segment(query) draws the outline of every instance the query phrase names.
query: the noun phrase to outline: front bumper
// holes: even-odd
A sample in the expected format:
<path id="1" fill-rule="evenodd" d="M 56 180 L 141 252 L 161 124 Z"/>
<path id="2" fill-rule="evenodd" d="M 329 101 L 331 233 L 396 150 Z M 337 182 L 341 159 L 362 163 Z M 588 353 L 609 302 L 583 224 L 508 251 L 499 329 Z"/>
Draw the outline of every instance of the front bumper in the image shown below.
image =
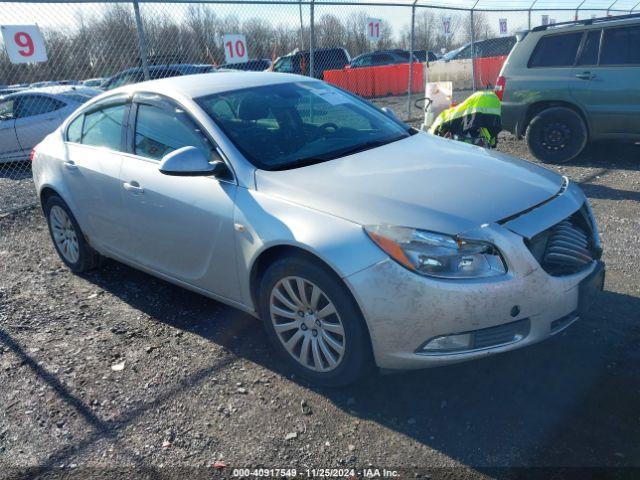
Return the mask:
<path id="1" fill-rule="evenodd" d="M 600 283 L 589 281 L 604 266 L 599 262 L 594 262 L 581 272 L 565 276 L 551 276 L 543 270 L 525 245 L 523 237 L 499 225 L 493 225 L 483 232 L 504 254 L 508 264 L 508 273 L 500 277 L 471 280 L 444 280 L 419 276 L 389 259 L 350 276 L 345 279 L 361 308 L 370 332 L 376 365 L 384 369 L 415 369 L 457 363 L 526 346 L 543 340 L 566 328 L 579 317 L 581 292 L 585 296 L 585 282 L 589 284 L 589 293 L 601 288 L 602 277 L 597 278 Z M 529 322 L 528 333 L 516 341 L 455 353 L 416 353 L 428 340 L 440 336 L 470 332 L 513 323 L 525 319 Z"/>

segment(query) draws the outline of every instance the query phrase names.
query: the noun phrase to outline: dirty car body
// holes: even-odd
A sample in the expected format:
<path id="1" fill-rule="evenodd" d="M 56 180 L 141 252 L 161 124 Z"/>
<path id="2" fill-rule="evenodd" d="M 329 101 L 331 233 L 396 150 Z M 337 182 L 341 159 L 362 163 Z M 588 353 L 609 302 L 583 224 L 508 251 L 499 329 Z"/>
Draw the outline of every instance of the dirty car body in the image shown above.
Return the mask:
<path id="1" fill-rule="evenodd" d="M 173 78 L 138 84 L 107 93 L 81 109 L 36 149 L 33 168 L 35 181 L 44 205 L 49 195 L 59 195 L 69 207 L 90 247 L 100 253 L 258 316 L 261 312 L 261 276 L 270 262 L 294 257 L 318 265 L 352 301 L 366 326 L 361 332 L 377 366 L 384 369 L 411 369 L 455 363 L 524 346 L 550 337 L 576 320 L 588 299 L 602 287 L 603 275 L 597 229 L 589 204 L 578 186 L 559 175 L 525 161 L 418 132 L 353 97 L 316 80 L 292 75 L 261 73 L 232 73 Z M 166 111 L 184 115 L 211 144 L 216 157 L 225 167 L 210 175 L 169 175 L 160 171 L 168 161 L 137 151 L 137 119 L 144 104 L 168 104 Z M 125 106 L 122 142 L 109 148 L 86 145 L 67 136 L 79 115 L 113 103 Z M 316 357 L 309 331 L 324 322 L 313 309 L 290 322 L 302 329 L 296 355 L 327 376 L 336 366 L 331 354 L 350 349 L 354 338 L 325 335 L 334 349 Z M 349 118 L 344 126 L 332 113 L 339 106 Z M 288 137 L 285 128 L 302 128 L 297 136 Z M 282 310 L 283 305 L 271 305 L 271 312 Z M 371 140 L 354 145 L 354 137 Z M 318 149 L 333 146 L 332 155 Z M 298 109 L 293 121 L 291 104 Z M 315 295 L 315 285 L 306 291 Z M 327 328 L 339 331 L 333 322 Z"/>

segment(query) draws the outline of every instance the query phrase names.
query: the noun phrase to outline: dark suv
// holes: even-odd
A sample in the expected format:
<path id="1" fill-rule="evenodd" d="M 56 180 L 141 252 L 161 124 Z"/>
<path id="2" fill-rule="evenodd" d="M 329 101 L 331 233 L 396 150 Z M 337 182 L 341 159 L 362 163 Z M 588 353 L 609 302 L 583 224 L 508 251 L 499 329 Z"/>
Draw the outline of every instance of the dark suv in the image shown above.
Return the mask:
<path id="1" fill-rule="evenodd" d="M 324 48 L 314 50 L 314 78 L 323 79 L 325 70 L 338 70 L 342 69 L 349 63 L 350 59 L 349 53 L 343 48 Z M 298 51 L 298 52 L 278 58 L 274 63 L 271 68 L 273 72 L 290 73 L 308 75 L 310 67 L 310 58 L 309 51 Z"/>
<path id="2" fill-rule="evenodd" d="M 193 74 L 208 73 L 216 70 L 212 65 L 200 64 L 171 64 L 169 65 L 149 65 L 149 75 L 151 80 Z M 143 67 L 134 67 L 123 71 L 106 80 L 100 87 L 105 90 L 109 90 L 126 85 L 145 81 Z"/>
<path id="3" fill-rule="evenodd" d="M 589 141 L 602 139 L 640 141 L 640 14 L 603 18 L 536 27 L 519 40 L 503 67 L 496 86 L 498 96 L 502 98 L 502 126 L 519 137 L 525 136 L 531 153 L 542 162 L 565 162 L 577 156 Z"/>

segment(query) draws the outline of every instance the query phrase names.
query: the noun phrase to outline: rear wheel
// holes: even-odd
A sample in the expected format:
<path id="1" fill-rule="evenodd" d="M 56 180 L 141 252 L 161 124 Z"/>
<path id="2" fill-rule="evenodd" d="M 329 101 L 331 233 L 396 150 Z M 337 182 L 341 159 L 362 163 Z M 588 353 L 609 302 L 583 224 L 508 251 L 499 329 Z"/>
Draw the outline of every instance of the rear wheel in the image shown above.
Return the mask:
<path id="1" fill-rule="evenodd" d="M 538 160 L 548 163 L 562 163 L 570 161 L 582 152 L 586 145 L 588 138 L 585 122 L 577 112 L 565 107 L 553 107 L 542 111 L 533 118 L 528 127 L 526 134 L 526 140 L 530 151 Z"/>
<path id="2" fill-rule="evenodd" d="M 267 268 L 260 283 L 259 302 L 260 314 L 273 345 L 292 371 L 316 384 L 326 386 L 342 386 L 355 382 L 368 371 L 372 363 L 372 358 L 368 332 L 361 314 L 353 299 L 340 279 L 318 264 L 305 258 L 289 257 L 277 261 Z"/>
<path id="3" fill-rule="evenodd" d="M 49 230 L 54 246 L 59 256 L 69 269 L 77 273 L 83 272 L 94 268 L 98 266 L 100 262 L 100 255 L 88 245 L 75 218 L 66 204 L 58 195 L 52 195 L 45 201 L 44 210 L 48 222 Z"/>

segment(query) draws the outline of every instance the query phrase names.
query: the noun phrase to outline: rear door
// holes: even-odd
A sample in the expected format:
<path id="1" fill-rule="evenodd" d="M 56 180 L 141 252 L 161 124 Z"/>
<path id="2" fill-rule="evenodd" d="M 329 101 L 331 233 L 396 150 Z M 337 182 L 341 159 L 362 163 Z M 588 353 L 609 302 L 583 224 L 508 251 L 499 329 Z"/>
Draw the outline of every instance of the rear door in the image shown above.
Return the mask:
<path id="1" fill-rule="evenodd" d="M 572 81 L 572 94 L 583 106 L 590 120 L 594 135 L 599 136 L 637 138 L 640 134 L 640 25 L 606 28 L 602 30 L 593 30 L 588 32 L 574 71 L 575 80 Z"/>
<path id="2" fill-rule="evenodd" d="M 120 179 L 120 170 L 123 158 L 124 136 L 129 107 L 128 99 L 120 97 L 112 97 L 96 104 L 89 110 L 75 118 L 69 125 L 64 133 L 67 150 L 67 156 L 62 165 L 64 178 L 74 202 L 78 206 L 82 206 L 76 212 L 83 228 L 90 237 L 92 243 L 102 249 L 120 256 L 129 258 L 133 255 L 128 227 L 128 219 L 123 207 L 122 191 Z"/>
<path id="3" fill-rule="evenodd" d="M 16 98 L 11 98 L 0 101 L 0 161 L 9 161 L 22 158 L 24 155 L 20 146 L 15 130 L 15 123 L 14 110 Z"/>
<path id="4" fill-rule="evenodd" d="M 63 119 L 58 112 L 67 104 L 57 99 L 44 95 L 34 95 L 22 95 L 19 107 L 16 112 L 16 116 L 15 127 L 18 141 L 24 152 L 28 152 L 61 124 Z"/>
<path id="5" fill-rule="evenodd" d="M 540 99 L 545 100 L 567 101 L 571 99 L 570 91 L 574 82 L 579 82 L 574 75 L 574 67 L 578 51 L 584 35 L 584 31 L 574 31 L 565 33 L 552 33 L 539 38 L 528 62 L 527 78 L 523 82 L 526 86 L 526 94 L 528 98 L 524 99 L 530 104 Z"/>

